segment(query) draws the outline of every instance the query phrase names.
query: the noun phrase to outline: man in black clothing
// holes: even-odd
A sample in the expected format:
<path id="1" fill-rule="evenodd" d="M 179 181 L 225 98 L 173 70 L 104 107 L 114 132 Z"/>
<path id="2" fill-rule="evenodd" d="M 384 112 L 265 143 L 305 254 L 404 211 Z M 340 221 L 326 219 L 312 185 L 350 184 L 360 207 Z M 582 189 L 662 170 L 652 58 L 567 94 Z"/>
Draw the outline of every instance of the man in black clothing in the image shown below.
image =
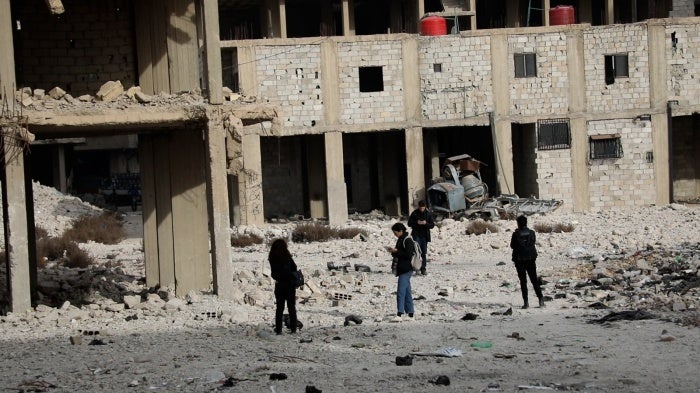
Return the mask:
<path id="1" fill-rule="evenodd" d="M 427 243 L 431 241 L 430 231 L 434 226 L 434 221 L 432 213 L 427 208 L 425 202 L 420 200 L 417 209 L 413 211 L 409 217 L 408 226 L 412 228 L 411 237 L 420 245 L 422 262 L 420 271 L 422 275 L 426 275 L 427 249 Z"/>
<path id="2" fill-rule="evenodd" d="M 512 260 L 515 264 L 519 279 L 524 303 L 523 309 L 529 308 L 527 285 L 527 275 L 529 277 L 539 301 L 540 308 L 545 306 L 543 297 L 536 272 L 536 259 L 538 255 L 535 244 L 536 240 L 535 232 L 527 227 L 527 217 L 523 215 L 517 217 L 518 228 L 513 233 L 511 239 L 510 246 L 513 250 L 512 256 Z"/>

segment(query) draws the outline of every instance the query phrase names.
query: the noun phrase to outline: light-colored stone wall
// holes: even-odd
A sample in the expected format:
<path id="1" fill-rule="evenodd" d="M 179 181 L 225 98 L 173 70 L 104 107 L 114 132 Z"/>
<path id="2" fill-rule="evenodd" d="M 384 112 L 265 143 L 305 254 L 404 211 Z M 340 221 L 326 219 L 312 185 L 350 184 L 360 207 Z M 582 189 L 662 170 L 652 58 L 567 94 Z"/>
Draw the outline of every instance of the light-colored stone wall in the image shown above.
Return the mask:
<path id="1" fill-rule="evenodd" d="M 606 112 L 645 108 L 649 108 L 649 71 L 647 30 L 645 24 L 627 24 L 623 25 L 602 26 L 585 30 L 584 35 L 585 67 L 586 91 L 589 112 Z M 629 78 L 617 78 L 613 84 L 607 85 L 605 79 L 605 55 L 628 54 Z"/>
<path id="2" fill-rule="evenodd" d="M 259 82 L 258 93 L 263 102 L 274 105 L 281 109 L 282 118 L 285 128 L 313 127 L 324 123 L 323 104 L 323 98 L 321 86 L 320 45 L 281 45 L 279 46 L 260 46 L 256 48 L 256 62 L 257 78 Z"/>
<path id="3" fill-rule="evenodd" d="M 567 68 L 567 41 L 566 36 L 562 31 L 548 34 L 517 34 L 508 36 L 509 53 L 508 58 L 504 60 L 508 65 L 510 80 L 511 115 L 532 115 L 541 114 L 544 107 L 548 115 L 562 115 L 568 112 L 568 90 L 569 86 Z M 514 55 L 522 53 L 536 53 L 537 77 L 515 78 L 515 70 Z"/>
<path id="4" fill-rule="evenodd" d="M 405 118 L 403 91 L 403 77 L 402 44 L 400 40 L 378 40 L 376 41 L 342 42 L 338 44 L 339 91 L 340 101 L 340 122 L 347 125 L 360 124 L 374 124 L 384 122 L 403 122 Z M 360 92 L 359 67 L 370 67 L 381 66 L 383 77 L 383 91 L 371 92 Z"/>
<path id="5" fill-rule="evenodd" d="M 615 120 L 594 121 L 588 122 L 588 135 L 620 134 L 623 153 L 623 157 L 612 159 L 589 159 L 590 199 L 591 210 L 597 211 L 610 207 L 631 207 L 655 204 L 656 196 L 654 177 L 653 162 L 647 162 L 646 153 L 652 151 L 653 147 L 651 122 L 631 119 L 617 119 Z"/>
<path id="6" fill-rule="evenodd" d="M 537 182 L 539 190 L 539 196 L 543 199 L 554 199 L 564 201 L 560 209 L 567 212 L 573 210 L 573 189 L 571 149 L 560 149 L 558 150 L 538 150 L 536 159 L 537 173 Z"/>
<path id="7" fill-rule="evenodd" d="M 695 0 L 672 0 L 672 9 L 669 13 L 669 17 L 690 17 L 695 16 Z"/>
<path id="8" fill-rule="evenodd" d="M 425 119 L 430 120 L 446 120 L 459 119 L 475 116 L 493 111 L 493 102 L 490 53 L 490 40 L 488 36 L 466 37 L 452 35 L 435 39 L 435 37 L 421 37 L 419 41 L 419 70 L 421 77 L 421 94 L 422 112 Z M 435 64 L 440 64 L 441 72 L 435 72 Z"/>
<path id="9" fill-rule="evenodd" d="M 667 77 L 669 93 L 669 99 L 677 100 L 682 103 L 696 105 L 700 102 L 700 79 L 700 25 L 696 24 L 685 24 L 681 25 L 670 25 L 666 27 L 666 58 L 668 62 L 667 70 L 669 74 Z"/>

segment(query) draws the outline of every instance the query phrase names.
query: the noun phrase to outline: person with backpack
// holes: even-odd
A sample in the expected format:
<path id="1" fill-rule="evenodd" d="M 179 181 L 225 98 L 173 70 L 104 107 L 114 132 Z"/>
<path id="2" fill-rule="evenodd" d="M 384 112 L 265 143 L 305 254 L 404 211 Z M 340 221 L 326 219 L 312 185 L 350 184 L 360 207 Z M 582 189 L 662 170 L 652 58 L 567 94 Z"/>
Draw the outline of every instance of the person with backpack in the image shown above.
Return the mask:
<path id="1" fill-rule="evenodd" d="M 408 226 L 412 228 L 411 235 L 414 240 L 419 244 L 421 251 L 422 264 L 419 272 L 423 275 L 427 275 L 426 267 L 427 263 L 427 245 L 431 240 L 430 231 L 435 225 L 432 213 L 427 209 L 426 204 L 422 199 L 418 204 L 418 208 L 411 213 L 408 220 Z"/>
<path id="2" fill-rule="evenodd" d="M 518 227 L 513 233 L 511 239 L 510 246 L 513 250 L 512 255 L 512 261 L 514 262 L 520 282 L 522 296 L 524 302 L 523 309 L 529 308 L 527 284 L 527 277 L 528 275 L 539 301 L 539 307 L 545 307 L 543 295 L 540 286 L 536 271 L 536 259 L 538 255 L 535 244 L 536 242 L 536 236 L 534 231 L 527 227 L 527 216 L 521 215 L 516 218 Z"/>
<path id="3" fill-rule="evenodd" d="M 285 302 L 289 313 L 289 326 L 291 333 L 295 333 L 298 325 L 295 300 L 296 279 L 292 272 L 297 271 L 297 267 L 288 249 L 287 242 L 281 238 L 277 238 L 271 245 L 268 257 L 271 270 L 271 276 L 275 281 L 274 293 L 276 302 L 275 325 L 275 333 L 278 335 L 282 334 L 283 316 L 285 306 Z"/>
<path id="4" fill-rule="evenodd" d="M 415 251 L 413 241 L 408 235 L 406 226 L 401 223 L 395 223 L 391 228 L 393 233 L 397 239 L 396 245 L 389 249 L 396 262 L 396 266 L 394 274 L 398 277 L 397 288 L 397 314 L 392 320 L 392 322 L 398 322 L 403 321 L 404 314 L 407 314 L 408 320 L 413 320 L 414 316 L 414 307 L 410 281 L 413 274 L 413 269 L 411 265 L 411 259 Z"/>

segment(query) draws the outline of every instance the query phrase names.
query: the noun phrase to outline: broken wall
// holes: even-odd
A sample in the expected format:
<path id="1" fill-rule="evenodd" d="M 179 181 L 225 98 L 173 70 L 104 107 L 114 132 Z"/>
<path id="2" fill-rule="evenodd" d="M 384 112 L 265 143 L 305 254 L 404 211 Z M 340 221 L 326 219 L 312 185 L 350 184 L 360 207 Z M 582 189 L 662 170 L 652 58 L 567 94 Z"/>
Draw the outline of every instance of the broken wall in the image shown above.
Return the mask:
<path id="1" fill-rule="evenodd" d="M 700 25 L 695 24 L 671 25 L 666 27 L 666 48 L 668 92 L 669 99 L 677 100 L 682 103 L 688 101 L 687 103 L 692 105 L 698 103 L 700 94 L 700 69 Z"/>
<path id="2" fill-rule="evenodd" d="M 536 150 L 537 181 L 540 198 L 561 200 L 563 203 L 559 210 L 566 211 L 572 211 L 574 205 L 573 200 L 574 185 L 572 175 L 572 166 L 571 149 L 558 149 L 556 150 Z"/>
<path id="3" fill-rule="evenodd" d="M 65 11 L 62 15 L 51 15 L 44 0 L 12 1 L 13 11 L 13 19 L 18 20 L 21 30 L 14 30 L 17 85 L 49 90 L 57 85 L 72 95 L 93 94 L 106 82 L 112 80 L 120 80 L 126 88 L 137 84 L 137 71 L 132 2 L 127 0 L 97 1 L 93 2 L 73 0 L 63 0 Z"/>
<path id="4" fill-rule="evenodd" d="M 286 137 L 280 138 L 266 137 L 261 139 L 262 180 L 264 199 L 264 217 L 287 216 L 294 214 L 300 214 L 304 212 L 304 179 L 302 170 L 303 160 L 301 145 L 302 137 Z"/>
<path id="5" fill-rule="evenodd" d="M 490 38 L 486 36 L 467 37 L 456 35 L 451 35 L 446 37 L 420 37 L 419 42 L 419 69 L 421 77 L 421 102 L 423 117 L 429 120 L 453 120 L 476 116 L 493 111 L 493 91 L 491 73 Z"/>
<path id="6" fill-rule="evenodd" d="M 650 121 L 627 119 L 616 119 L 614 120 L 592 121 L 588 123 L 588 135 L 620 134 L 623 154 L 622 158 L 589 160 L 589 194 L 591 210 L 596 211 L 611 207 L 635 207 L 656 204 L 656 193 L 654 175 L 654 163 L 646 161 L 646 153 L 653 150 L 652 129 Z"/>
<path id="7" fill-rule="evenodd" d="M 608 112 L 635 109 L 649 108 L 650 96 L 648 38 L 646 24 L 629 24 L 623 25 L 604 26 L 584 31 L 585 72 L 586 93 L 589 112 Z M 628 63 L 629 77 L 616 77 L 614 84 L 606 84 L 605 55 L 628 54 Z"/>
<path id="8" fill-rule="evenodd" d="M 672 169 L 673 193 L 672 200 L 690 200 L 700 198 L 700 158 L 700 115 L 696 115 L 679 117 L 673 119 L 673 127 L 672 134 L 673 145 L 672 158 L 673 162 Z"/>
<path id="9" fill-rule="evenodd" d="M 669 17 L 690 17 L 695 16 L 695 0 L 672 0 L 672 8 L 669 12 Z"/>

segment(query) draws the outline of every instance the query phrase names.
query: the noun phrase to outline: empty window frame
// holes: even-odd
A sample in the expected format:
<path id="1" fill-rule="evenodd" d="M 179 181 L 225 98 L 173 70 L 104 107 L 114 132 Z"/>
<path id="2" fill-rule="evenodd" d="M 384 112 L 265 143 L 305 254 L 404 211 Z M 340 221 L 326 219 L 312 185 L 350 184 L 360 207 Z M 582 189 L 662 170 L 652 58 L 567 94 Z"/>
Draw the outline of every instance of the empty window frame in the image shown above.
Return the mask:
<path id="1" fill-rule="evenodd" d="M 537 121 L 537 136 L 538 150 L 548 150 L 567 149 L 571 147 L 571 139 L 569 123 L 569 119 L 545 119 Z"/>
<path id="2" fill-rule="evenodd" d="M 589 142 L 590 158 L 591 160 L 596 159 L 623 158 L 623 153 L 620 134 L 610 134 L 608 135 L 595 135 L 590 137 Z"/>
<path id="3" fill-rule="evenodd" d="M 514 54 L 515 76 L 517 78 L 537 77 L 536 55 L 535 53 L 520 53 Z"/>
<path id="4" fill-rule="evenodd" d="M 359 67 L 359 86 L 360 92 L 379 92 L 384 90 L 383 85 L 383 67 L 379 66 L 369 66 L 367 67 Z"/>
<path id="5" fill-rule="evenodd" d="M 605 81 L 607 85 L 613 84 L 616 78 L 629 78 L 628 61 L 628 54 L 616 54 L 614 55 L 605 55 Z"/>

